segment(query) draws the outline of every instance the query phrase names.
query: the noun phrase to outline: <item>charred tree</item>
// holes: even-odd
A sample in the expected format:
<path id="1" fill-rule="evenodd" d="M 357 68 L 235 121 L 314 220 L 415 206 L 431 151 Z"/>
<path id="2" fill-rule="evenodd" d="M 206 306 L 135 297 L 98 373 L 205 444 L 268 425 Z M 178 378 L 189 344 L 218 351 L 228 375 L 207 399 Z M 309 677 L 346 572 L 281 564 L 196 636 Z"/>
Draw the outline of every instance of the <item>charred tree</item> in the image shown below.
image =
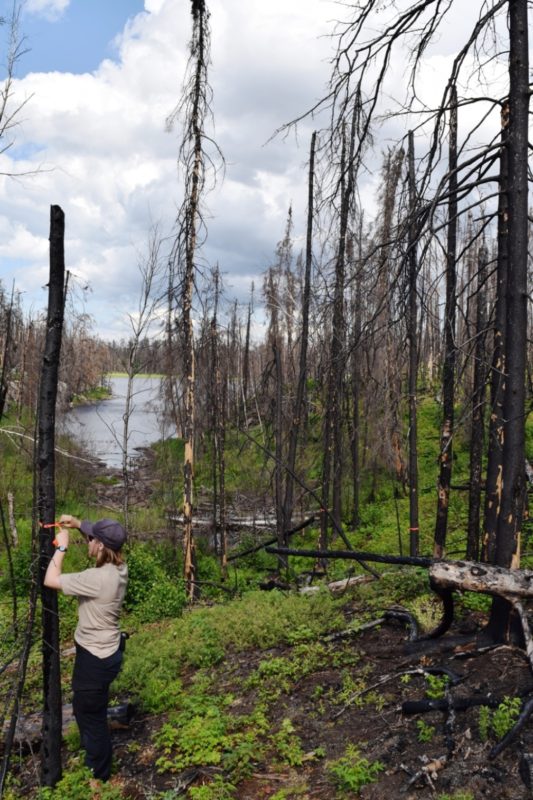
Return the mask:
<path id="1" fill-rule="evenodd" d="M 210 327 L 211 357 L 212 395 L 213 473 L 213 529 L 215 550 L 219 555 L 222 571 L 225 576 L 227 568 L 227 531 L 225 485 L 225 422 L 226 418 L 225 385 L 220 362 L 220 346 L 218 330 L 218 308 L 220 293 L 220 274 L 217 266 L 214 277 L 215 291 L 213 314 Z"/>
<path id="2" fill-rule="evenodd" d="M 411 556 L 417 556 L 419 549 L 418 481 L 417 426 L 417 389 L 418 367 L 418 317 L 417 284 L 418 269 L 417 256 L 416 203 L 415 156 L 414 147 L 414 135 L 410 130 L 408 140 L 408 166 L 409 212 L 410 220 L 408 236 L 408 327 L 409 357 L 408 380 L 409 407 L 409 551 Z"/>
<path id="3" fill-rule="evenodd" d="M 254 285 L 252 281 L 251 292 L 251 296 L 248 308 L 244 350 L 242 372 L 242 389 L 243 423 L 245 428 L 247 426 L 248 414 L 248 398 L 250 379 L 250 348 L 251 322 L 253 310 L 253 303 Z"/>
<path id="4" fill-rule="evenodd" d="M 506 334 L 509 227 L 509 155 L 507 143 L 509 127 L 509 105 L 507 101 L 502 108 L 502 123 L 498 212 L 496 293 L 493 329 L 493 347 L 490 377 L 490 413 L 488 431 L 488 448 L 482 544 L 482 557 L 484 561 L 494 562 L 496 554 L 496 533 L 501 504 L 504 432 L 504 415 L 503 406 L 505 393 L 506 351 L 505 338 Z"/>
<path id="5" fill-rule="evenodd" d="M 346 324 L 344 299 L 346 264 L 346 249 L 349 226 L 349 217 L 355 185 L 355 179 L 353 159 L 356 134 L 355 113 L 351 121 L 348 142 L 345 129 L 342 130 L 342 146 L 340 166 L 340 209 L 338 242 L 335 266 L 333 308 L 329 354 L 328 375 L 323 442 L 322 496 L 323 509 L 330 509 L 331 496 L 331 513 L 337 530 L 341 525 L 342 497 L 341 487 L 342 467 L 342 402 L 344 381 Z M 329 517 L 323 512 L 322 517 L 320 542 L 322 550 L 328 548 L 328 539 Z"/>
<path id="6" fill-rule="evenodd" d="M 486 317 L 486 289 L 488 254 L 484 242 L 479 250 L 478 265 L 476 303 L 476 342 L 474 354 L 471 433 L 470 440 L 470 469 L 467 544 L 466 555 L 467 559 L 477 561 L 479 557 L 479 546 L 482 470 L 482 460 L 484 444 L 484 416 L 487 372 L 486 367 L 486 350 L 485 346 L 487 322 Z"/>
<path id="7" fill-rule="evenodd" d="M 0 421 L 4 414 L 8 389 L 8 377 L 10 372 L 12 356 L 12 337 L 13 319 L 14 297 L 14 286 L 13 286 L 10 303 L 5 316 L 5 324 L 4 343 L 2 357 L 2 365 L 0 373 Z"/>
<path id="8" fill-rule="evenodd" d="M 525 377 L 527 330 L 528 203 L 528 126 L 529 102 L 528 0 L 509 0 L 509 125 L 507 138 L 509 181 L 508 229 L 509 233 L 505 348 L 506 371 L 504 405 L 503 484 L 496 539 L 496 565 L 507 568 L 518 568 L 520 564 L 520 543 L 526 492 L 525 469 Z M 489 626 L 495 641 L 507 641 L 510 634 L 511 608 L 509 604 L 496 598 L 493 605 Z"/>
<path id="9" fill-rule="evenodd" d="M 304 411 L 305 395 L 307 375 L 307 358 L 309 343 L 309 319 L 311 288 L 311 279 L 313 252 L 314 179 L 315 150 L 316 146 L 316 132 L 313 132 L 311 140 L 309 164 L 307 226 L 305 267 L 301 314 L 302 318 L 300 337 L 299 364 L 298 376 L 295 399 L 293 405 L 287 457 L 287 469 L 285 473 L 285 489 L 283 505 L 283 531 L 291 529 L 294 499 L 294 480 L 293 475 L 296 469 L 296 458 L 302 418 Z"/>
<path id="10" fill-rule="evenodd" d="M 456 317 L 456 286 L 457 212 L 458 208 L 457 189 L 457 96 L 456 87 L 452 86 L 450 104 L 448 180 L 449 191 L 446 266 L 446 297 L 444 327 L 444 345 L 445 351 L 442 381 L 443 391 L 443 417 L 440 445 L 437 510 L 434 541 L 434 558 L 444 558 L 447 529 L 449 498 L 452 470 L 453 448 L 455 363 L 456 359 L 455 325 Z"/>
<path id="11" fill-rule="evenodd" d="M 64 214 L 60 206 L 51 206 L 50 227 L 50 269 L 46 336 L 41 375 L 38 410 L 37 469 L 37 499 L 38 517 L 42 525 L 40 532 L 40 561 L 42 616 L 43 670 L 43 715 L 41 761 L 41 783 L 45 786 L 54 786 L 61 778 L 62 703 L 61 694 L 58 600 L 57 592 L 44 586 L 44 575 L 54 551 L 50 529 L 44 526 L 55 521 L 55 424 L 58 377 L 64 314 L 64 293 L 65 273 L 64 250 Z"/>
<path id="12" fill-rule="evenodd" d="M 184 390 L 183 415 L 184 460 L 183 467 L 183 531 L 184 575 L 188 600 L 193 600 L 197 594 L 195 545 L 193 531 L 195 433 L 196 429 L 195 410 L 196 399 L 195 348 L 193 324 L 193 304 L 197 267 L 197 252 L 202 242 L 203 221 L 202 210 L 202 198 L 206 183 L 206 171 L 213 166 L 213 159 L 205 150 L 205 145 L 214 146 L 219 157 L 220 152 L 205 130 L 206 120 L 210 114 L 211 91 L 208 80 L 209 50 L 210 46 L 209 15 L 205 0 L 190 0 L 193 25 L 188 72 L 183 99 L 168 121 L 169 128 L 180 113 L 184 115 L 184 130 L 178 158 L 184 170 L 184 198 L 178 217 L 178 232 L 171 260 L 176 266 L 175 274 L 179 275 L 178 286 L 171 288 L 178 306 L 176 323 L 181 335 L 182 365 Z"/>
<path id="13" fill-rule="evenodd" d="M 352 525 L 355 529 L 359 525 L 360 517 L 360 493 L 361 475 L 360 452 L 360 416 L 361 394 L 361 372 L 360 361 L 362 354 L 360 343 L 362 332 L 362 294 L 363 272 L 363 211 L 359 215 L 359 223 L 357 239 L 357 258 L 353 280 L 354 285 L 353 290 L 352 327 L 349 346 L 350 346 L 351 364 L 350 374 L 351 414 L 349 421 L 350 431 L 350 448 L 352 468 Z M 354 241 L 355 236 L 353 234 L 348 243 L 353 257 Z"/>

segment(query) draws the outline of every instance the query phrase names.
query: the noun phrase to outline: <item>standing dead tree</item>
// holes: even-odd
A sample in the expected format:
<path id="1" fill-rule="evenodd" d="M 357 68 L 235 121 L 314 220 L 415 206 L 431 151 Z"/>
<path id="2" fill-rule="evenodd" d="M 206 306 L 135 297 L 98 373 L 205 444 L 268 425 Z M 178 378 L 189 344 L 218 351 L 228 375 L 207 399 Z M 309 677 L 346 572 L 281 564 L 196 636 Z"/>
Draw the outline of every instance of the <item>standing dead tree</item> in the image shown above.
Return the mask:
<path id="1" fill-rule="evenodd" d="M 505 26 L 504 16 L 516 14 L 519 0 L 493 0 L 489 3 L 479 3 L 479 13 L 452 62 L 439 103 L 425 102 L 417 80 L 433 40 L 453 10 L 457 11 L 461 5 L 455 0 L 442 4 L 437 0 L 414 0 L 401 6 L 391 1 L 370 0 L 349 7 L 347 20 L 337 23 L 337 52 L 334 59 L 328 94 L 310 111 L 327 108 L 331 117 L 331 137 L 338 139 L 355 112 L 357 135 L 353 155 L 354 168 L 359 169 L 377 123 L 382 124 L 387 82 L 393 64 L 408 62 L 407 98 L 398 111 L 415 124 L 411 129 L 428 139 L 427 151 L 419 160 L 418 195 L 421 199 L 416 215 L 421 270 L 425 260 L 440 247 L 448 267 L 457 259 L 455 233 L 461 216 L 481 207 L 480 188 L 484 194 L 478 238 L 497 218 L 496 201 L 500 194 L 497 175 L 493 169 L 500 156 L 502 144 L 497 138 L 486 140 L 483 128 L 505 102 L 487 93 L 474 79 L 497 60 L 501 66 L 507 55 L 497 47 L 493 31 Z M 455 141 L 455 114 L 465 105 L 480 110 L 474 123 Z M 446 529 L 445 512 L 436 525 L 435 552 L 438 556 L 444 554 Z M 509 63 L 515 61 L 508 84 L 516 83 L 516 47 L 522 43 L 522 35 L 517 27 L 517 38 L 510 37 Z M 446 313 L 448 332 L 447 352 L 453 354 L 457 346 L 452 329 L 453 315 L 450 303 Z M 447 166 L 442 165 L 448 117 L 451 123 L 450 159 Z M 510 194 L 521 193 L 520 184 L 509 181 Z M 518 400 L 512 416 L 523 424 L 523 409 L 518 412 Z M 445 501 L 449 480 L 441 481 L 441 499 Z M 443 450 L 451 464 L 451 450 L 447 443 Z M 527 170 L 527 155 L 524 151 L 522 165 Z M 453 399 L 444 412 L 449 419 L 449 407 L 453 408 Z M 457 97 L 456 87 L 460 85 L 463 96 Z M 453 275 L 448 288 L 453 289 Z M 446 370 L 452 371 L 449 359 Z"/>
<path id="2" fill-rule="evenodd" d="M 408 184 L 410 224 L 408 231 L 408 251 L 407 255 L 408 269 L 408 325 L 409 357 L 408 380 L 409 406 L 409 542 L 409 551 L 411 556 L 417 556 L 419 549 L 418 477 L 417 396 L 418 362 L 419 358 L 418 349 L 418 307 L 417 286 L 418 270 L 417 251 L 416 208 L 417 203 L 416 190 L 414 136 L 411 130 L 408 137 Z"/>
<path id="3" fill-rule="evenodd" d="M 206 125 L 210 115 L 211 89 L 208 80 L 210 43 L 209 14 L 205 0 L 191 0 L 193 27 L 183 98 L 167 122 L 170 129 L 178 117 L 183 116 L 183 133 L 179 153 L 179 161 L 184 173 L 184 199 L 179 212 L 177 223 L 178 230 L 170 261 L 173 275 L 177 280 L 170 287 L 183 356 L 184 391 L 183 436 L 185 442 L 183 472 L 183 526 L 184 573 L 187 595 L 192 600 L 196 593 L 195 568 L 195 547 L 193 531 L 193 501 L 195 434 L 195 363 L 193 317 L 193 302 L 198 270 L 198 251 L 202 243 L 204 228 L 202 209 L 202 197 L 206 188 L 206 178 L 209 168 L 214 168 L 214 163 L 206 148 L 207 144 L 214 146 L 217 156 L 222 155 L 206 132 Z"/>
<path id="4" fill-rule="evenodd" d="M 339 188 L 340 202 L 339 229 L 334 271 L 333 309 L 331 325 L 331 337 L 329 347 L 329 356 L 323 439 L 322 504 L 324 509 L 331 509 L 336 528 L 340 528 L 342 511 L 341 492 L 342 458 L 342 404 L 346 355 L 346 324 L 344 298 L 346 277 L 346 260 L 350 213 L 355 189 L 355 174 L 353 166 L 353 155 L 356 138 L 356 116 L 354 112 L 347 131 L 345 126 L 341 130 L 341 151 Z M 320 541 L 323 549 L 328 547 L 329 516 L 324 512 L 322 516 Z"/>
<path id="5" fill-rule="evenodd" d="M 449 499 L 452 472 L 453 454 L 456 345 L 456 296 L 457 274 L 456 264 L 458 199 L 457 198 L 457 97 L 456 86 L 451 87 L 451 104 L 449 126 L 449 151 L 448 172 L 449 176 L 446 263 L 446 298 L 444 328 L 444 358 L 442 384 L 443 388 L 443 416 L 441 432 L 436 520 L 433 552 L 436 559 L 444 557 L 447 528 Z"/>
<path id="6" fill-rule="evenodd" d="M 50 228 L 50 270 L 48 311 L 45 344 L 42 366 L 38 412 L 38 435 L 36 461 L 38 471 L 37 494 L 38 518 L 40 522 L 40 561 L 42 616 L 43 667 L 43 697 L 44 701 L 41 758 L 41 783 L 46 786 L 54 786 L 61 777 L 61 754 L 62 720 L 61 687 L 59 648 L 59 624 L 57 592 L 48 589 L 41 583 L 54 550 L 49 526 L 55 519 L 55 413 L 64 312 L 65 265 L 64 260 L 64 214 L 60 206 L 52 206 Z"/>
<path id="7" fill-rule="evenodd" d="M 309 163 L 307 225 L 304 282 L 303 286 L 299 357 L 299 364 L 296 393 L 292 409 L 292 418 L 289 436 L 287 459 L 288 468 L 285 477 L 285 490 L 283 504 L 283 530 L 287 531 L 291 528 L 294 500 L 294 481 L 293 474 L 296 469 L 296 461 L 298 442 L 301 430 L 304 407 L 306 383 L 308 367 L 307 362 L 309 342 L 309 321 L 313 246 L 314 184 L 315 177 L 314 173 L 316 142 L 317 135 L 314 131 L 311 139 Z"/>
<path id="8" fill-rule="evenodd" d="M 525 458 L 525 378 L 527 335 L 528 206 L 528 123 L 530 94 L 529 87 L 528 0 L 509 0 L 509 126 L 507 142 L 509 176 L 507 295 L 505 338 L 506 378 L 504 399 L 503 486 L 496 538 L 496 565 L 507 568 L 517 568 L 520 564 L 521 535 L 526 493 Z M 507 641 L 510 635 L 511 609 L 507 601 L 494 601 L 492 609 L 490 628 L 495 640 Z"/>
<path id="9" fill-rule="evenodd" d="M 484 448 L 484 420 L 486 385 L 486 354 L 485 350 L 486 330 L 486 287 L 488 252 L 484 242 L 479 249 L 478 260 L 477 291 L 476 302 L 476 339 L 474 357 L 472 403 L 472 417 L 470 443 L 469 517 L 468 522 L 466 558 L 470 560 L 478 560 L 480 552 L 479 544 L 483 446 Z"/>

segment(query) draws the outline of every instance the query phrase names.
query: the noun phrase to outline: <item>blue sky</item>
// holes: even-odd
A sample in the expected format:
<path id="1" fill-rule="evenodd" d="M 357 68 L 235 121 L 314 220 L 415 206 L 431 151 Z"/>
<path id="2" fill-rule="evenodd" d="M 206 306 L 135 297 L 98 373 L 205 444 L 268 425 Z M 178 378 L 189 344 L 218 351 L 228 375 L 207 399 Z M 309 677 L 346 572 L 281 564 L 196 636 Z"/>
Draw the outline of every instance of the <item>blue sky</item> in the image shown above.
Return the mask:
<path id="1" fill-rule="evenodd" d="M 129 18 L 144 10 L 144 0 L 72 0 L 62 13 L 32 13 L 28 10 L 23 11 L 21 22 L 28 50 L 17 69 L 17 74 L 20 78 L 32 71 L 55 71 L 81 73 L 95 70 L 104 58 L 117 59 L 118 53 L 114 39 L 123 29 Z M 11 1 L 2 0 L 0 4 L 0 14 L 5 17 L 9 16 L 12 5 Z"/>
<path id="2" fill-rule="evenodd" d="M 70 4 L 61 12 L 44 8 L 38 13 L 27 8 L 23 10 L 21 21 L 28 51 L 21 60 L 17 69 L 17 76 L 22 77 L 32 71 L 89 72 L 95 69 L 104 58 L 117 58 L 117 49 L 113 42 L 117 34 L 122 31 L 128 18 L 144 10 L 144 0 L 70 0 Z M 0 17 L 9 18 L 13 5 L 12 0 L 0 0 Z"/>

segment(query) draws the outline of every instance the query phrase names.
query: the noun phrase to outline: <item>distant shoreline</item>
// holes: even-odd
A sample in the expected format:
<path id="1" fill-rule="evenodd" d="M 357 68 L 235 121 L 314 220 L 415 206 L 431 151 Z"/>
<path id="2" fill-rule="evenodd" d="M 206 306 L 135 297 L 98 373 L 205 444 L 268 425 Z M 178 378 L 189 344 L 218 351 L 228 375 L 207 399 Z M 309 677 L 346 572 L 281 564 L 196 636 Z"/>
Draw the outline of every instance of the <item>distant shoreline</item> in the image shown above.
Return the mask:
<path id="1" fill-rule="evenodd" d="M 136 374 L 132 377 L 137 378 L 162 378 L 165 376 L 161 373 L 147 373 L 141 372 Z M 128 373 L 124 372 L 110 372 L 105 374 L 105 378 L 129 378 Z"/>

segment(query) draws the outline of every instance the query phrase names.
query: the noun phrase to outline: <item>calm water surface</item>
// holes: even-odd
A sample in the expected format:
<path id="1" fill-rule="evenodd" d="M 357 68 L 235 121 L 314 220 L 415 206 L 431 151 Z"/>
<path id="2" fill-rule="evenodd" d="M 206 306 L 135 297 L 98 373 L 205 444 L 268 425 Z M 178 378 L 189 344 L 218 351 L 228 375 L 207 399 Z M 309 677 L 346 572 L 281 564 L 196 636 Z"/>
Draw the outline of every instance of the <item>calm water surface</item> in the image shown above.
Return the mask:
<path id="1" fill-rule="evenodd" d="M 115 377 L 110 379 L 112 397 L 97 404 L 77 407 L 66 414 L 66 430 L 82 442 L 87 450 L 112 467 L 120 467 L 122 463 L 123 419 L 126 403 L 127 377 Z M 159 395 L 161 378 L 134 377 L 132 408 L 129 422 L 128 457 L 135 457 L 137 448 L 144 447 L 170 435 L 170 431 L 164 425 L 161 418 L 162 405 Z"/>

